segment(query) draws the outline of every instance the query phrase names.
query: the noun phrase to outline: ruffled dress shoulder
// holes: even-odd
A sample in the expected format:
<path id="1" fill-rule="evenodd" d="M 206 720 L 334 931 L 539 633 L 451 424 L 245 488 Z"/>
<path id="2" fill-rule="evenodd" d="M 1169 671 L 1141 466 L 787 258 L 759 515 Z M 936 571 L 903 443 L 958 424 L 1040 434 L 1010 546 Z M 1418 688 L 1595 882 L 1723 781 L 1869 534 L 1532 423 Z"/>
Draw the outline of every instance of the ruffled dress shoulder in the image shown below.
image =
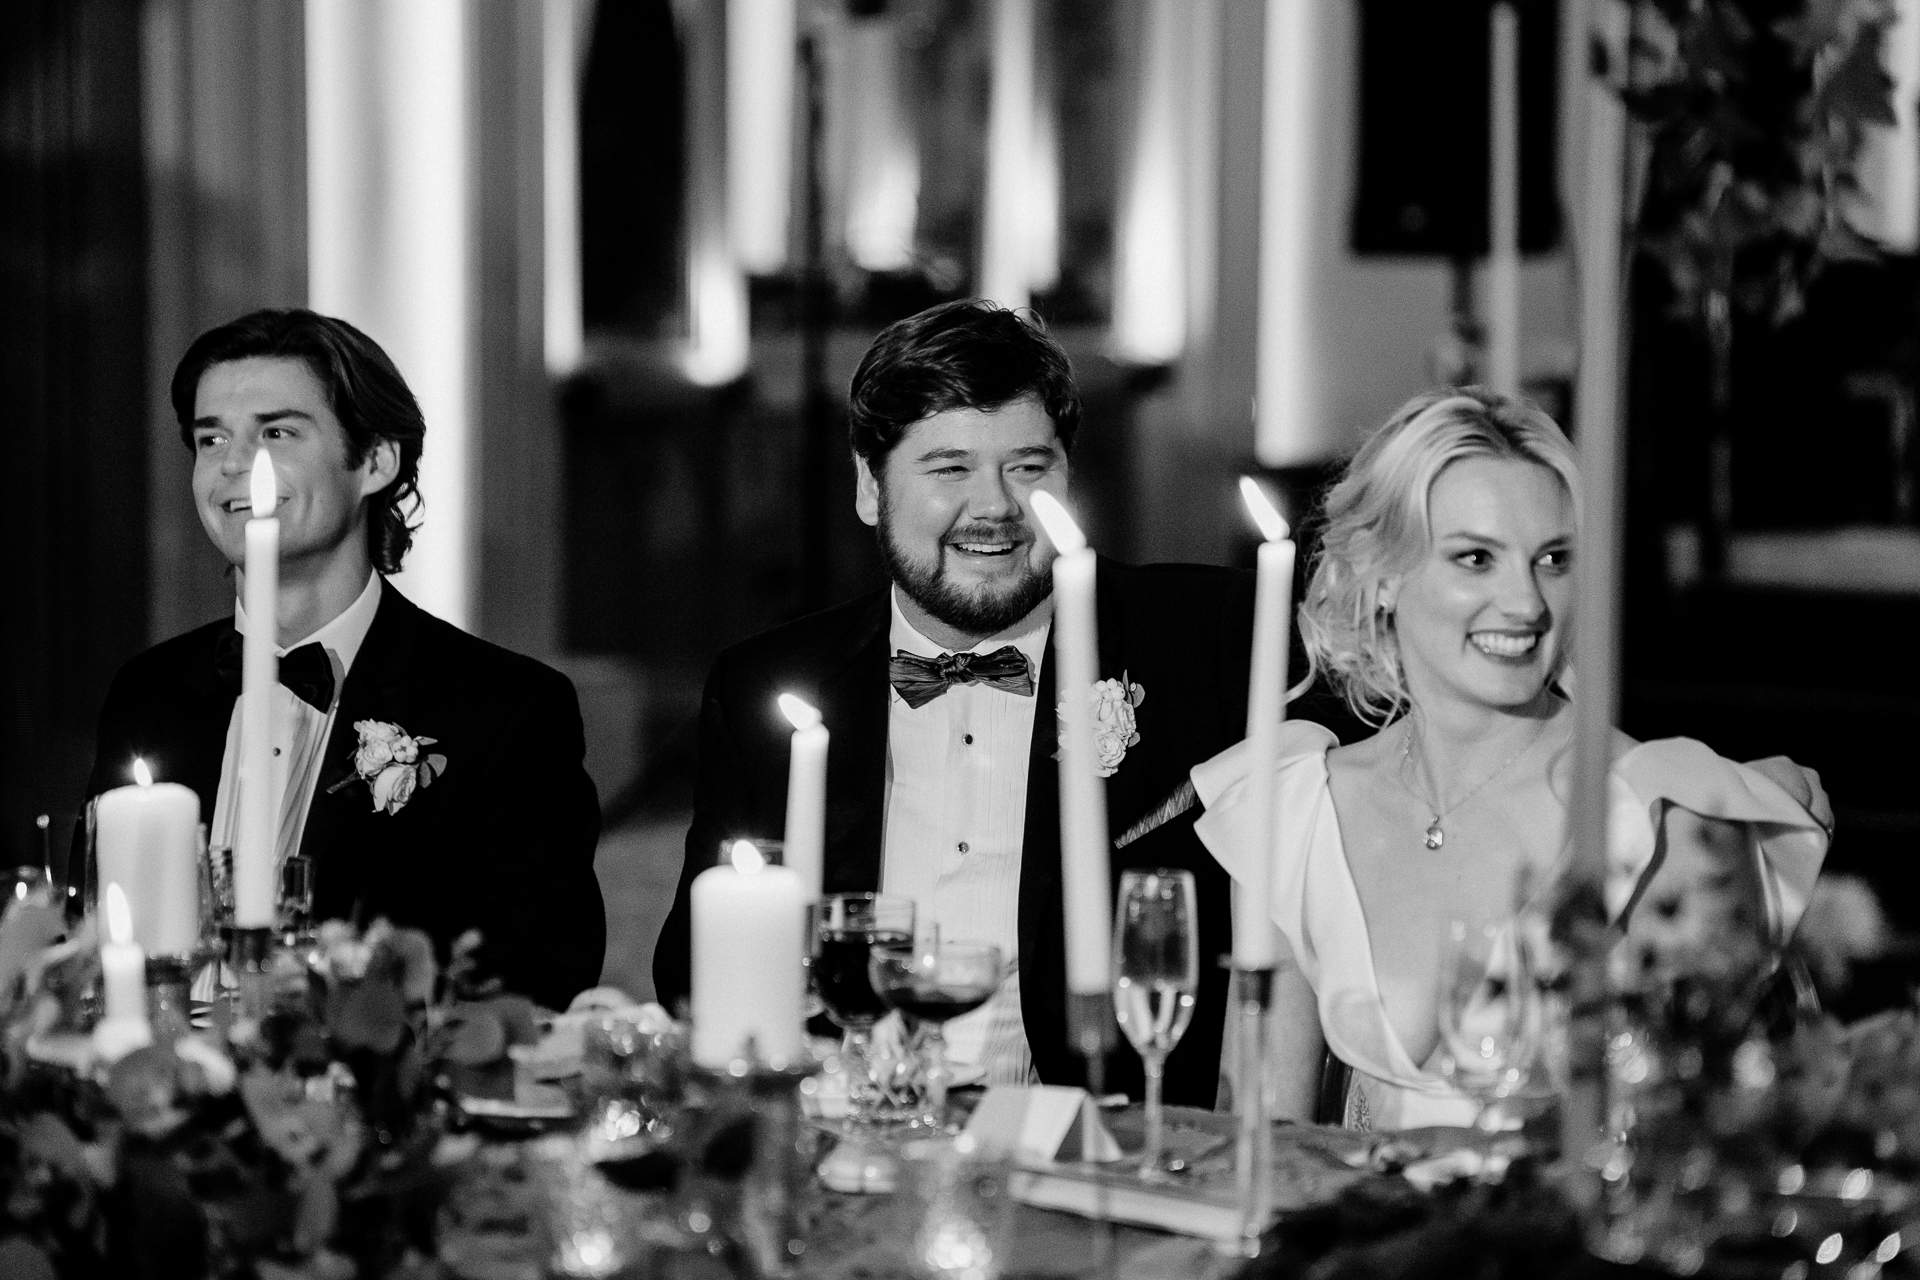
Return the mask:
<path id="1" fill-rule="evenodd" d="M 1249 744 L 1242 742 L 1191 770 L 1196 793 L 1206 808 L 1195 832 L 1236 883 L 1244 883 L 1253 856 L 1267 857 L 1272 865 L 1270 912 L 1314 992 L 1323 1034 L 1331 1051 L 1368 1080 L 1373 1128 L 1471 1123 L 1476 1105 L 1408 1055 L 1389 1023 L 1378 983 L 1365 915 L 1346 858 L 1329 785 L 1326 754 L 1338 739 L 1315 723 L 1291 722 L 1284 726 L 1276 774 L 1278 820 L 1270 844 L 1259 839 L 1247 795 Z M 1793 789 L 1798 772 L 1739 764 L 1688 738 L 1640 743 L 1616 758 L 1610 777 L 1608 904 L 1617 918 L 1657 864 L 1666 811 L 1672 806 L 1745 827 L 1762 873 L 1773 926 L 1782 938 L 1798 922 L 1826 853 L 1831 831 L 1815 784 Z"/>

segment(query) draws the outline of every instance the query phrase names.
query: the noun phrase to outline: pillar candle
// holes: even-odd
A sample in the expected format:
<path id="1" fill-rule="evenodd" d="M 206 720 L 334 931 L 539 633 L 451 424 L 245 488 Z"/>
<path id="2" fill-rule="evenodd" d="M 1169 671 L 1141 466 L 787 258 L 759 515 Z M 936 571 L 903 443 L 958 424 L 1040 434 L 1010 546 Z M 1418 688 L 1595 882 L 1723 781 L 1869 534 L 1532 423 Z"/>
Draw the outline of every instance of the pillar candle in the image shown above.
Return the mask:
<path id="1" fill-rule="evenodd" d="M 727 862 L 699 873 L 691 885 L 692 961 L 691 981 L 692 1055 L 701 1064 L 718 1068 L 748 1053 L 748 1040 L 761 1062 L 797 1059 L 803 1044 L 805 899 L 799 876 L 790 868 L 768 865 L 750 841 L 735 841 Z"/>
<path id="2" fill-rule="evenodd" d="M 190 788 L 174 783 L 155 783 L 145 762 L 137 758 L 134 763 L 136 785 L 117 788 L 102 794 L 97 801 L 95 842 L 98 884 L 119 883 L 136 907 L 133 940 L 150 955 L 177 956 L 191 952 L 199 940 L 198 797 Z"/>
<path id="3" fill-rule="evenodd" d="M 1256 816 L 1256 844 L 1234 903 L 1233 961 L 1241 969 L 1271 969 L 1277 960 L 1276 930 L 1270 912 L 1273 835 L 1276 820 L 1275 781 L 1280 726 L 1285 719 L 1291 606 L 1296 550 L 1286 523 L 1257 483 L 1243 476 L 1240 487 L 1246 508 L 1266 539 L 1259 549 L 1247 735 L 1250 744 L 1249 807 Z"/>
<path id="4" fill-rule="evenodd" d="M 277 679 L 277 575 L 279 524 L 272 514 L 277 504 L 277 484 L 269 452 L 263 448 L 255 453 L 251 482 L 252 515 L 245 528 L 244 594 L 247 625 L 243 651 L 238 816 L 234 853 L 235 925 L 241 928 L 271 927 L 275 923 L 277 824 L 272 795 L 271 690 Z"/>
<path id="5" fill-rule="evenodd" d="M 1519 46 L 1517 6 L 1509 0 L 1496 0 L 1491 9 L 1490 58 L 1490 162 L 1489 217 L 1490 235 L 1487 381 L 1496 391 L 1511 395 L 1520 392 L 1520 292 L 1519 219 L 1520 189 L 1519 132 Z"/>
<path id="6" fill-rule="evenodd" d="M 795 729 L 792 735 L 784 839 L 785 865 L 798 875 L 803 895 L 809 899 L 819 898 L 822 890 L 827 761 L 830 735 L 817 710 L 798 697 L 783 692 L 778 698 L 780 709 Z"/>
<path id="7" fill-rule="evenodd" d="M 1053 564 L 1053 646 L 1058 662 L 1061 733 L 1059 768 L 1062 873 L 1069 991 L 1076 994 L 1105 993 L 1110 984 L 1111 896 L 1104 787 L 1096 768 L 1092 687 L 1098 678 L 1094 555 L 1074 520 L 1053 496 L 1043 491 L 1033 494 L 1033 510 L 1058 553 Z"/>

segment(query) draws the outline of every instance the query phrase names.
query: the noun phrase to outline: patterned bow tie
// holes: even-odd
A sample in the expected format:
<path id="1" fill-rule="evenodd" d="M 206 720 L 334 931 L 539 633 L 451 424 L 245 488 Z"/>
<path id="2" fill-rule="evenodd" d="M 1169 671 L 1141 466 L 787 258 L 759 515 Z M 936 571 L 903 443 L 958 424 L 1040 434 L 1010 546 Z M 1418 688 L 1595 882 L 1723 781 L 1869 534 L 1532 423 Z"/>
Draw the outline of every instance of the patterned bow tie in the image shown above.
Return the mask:
<path id="1" fill-rule="evenodd" d="M 304 701 L 323 713 L 331 708 L 335 684 L 334 671 L 326 650 L 318 642 L 308 642 L 281 656 L 278 665 L 278 681 Z M 215 662 L 221 680 L 237 691 L 242 677 L 244 641 L 238 630 L 227 630 L 216 643 Z"/>
<path id="2" fill-rule="evenodd" d="M 909 707 L 916 709 L 942 695 L 953 685 L 977 683 L 1021 696 L 1033 696 L 1034 684 L 1029 658 L 1015 646 L 1008 645 L 989 653 L 943 653 L 931 659 L 900 651 L 889 659 L 889 674 L 892 685 Z"/>

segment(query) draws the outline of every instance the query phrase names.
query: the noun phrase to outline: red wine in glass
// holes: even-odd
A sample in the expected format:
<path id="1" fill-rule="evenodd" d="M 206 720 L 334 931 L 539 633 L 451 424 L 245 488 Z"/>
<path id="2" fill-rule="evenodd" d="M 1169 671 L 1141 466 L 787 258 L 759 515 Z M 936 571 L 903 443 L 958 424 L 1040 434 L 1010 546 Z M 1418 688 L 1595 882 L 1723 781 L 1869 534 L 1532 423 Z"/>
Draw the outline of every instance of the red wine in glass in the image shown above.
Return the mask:
<path id="1" fill-rule="evenodd" d="M 869 959 L 872 948 L 911 944 L 911 932 L 884 928 L 822 929 L 819 933 L 812 968 L 816 987 L 831 1019 L 846 1030 L 867 1029 L 884 1016 L 888 1008 L 876 992 L 869 974 Z"/>

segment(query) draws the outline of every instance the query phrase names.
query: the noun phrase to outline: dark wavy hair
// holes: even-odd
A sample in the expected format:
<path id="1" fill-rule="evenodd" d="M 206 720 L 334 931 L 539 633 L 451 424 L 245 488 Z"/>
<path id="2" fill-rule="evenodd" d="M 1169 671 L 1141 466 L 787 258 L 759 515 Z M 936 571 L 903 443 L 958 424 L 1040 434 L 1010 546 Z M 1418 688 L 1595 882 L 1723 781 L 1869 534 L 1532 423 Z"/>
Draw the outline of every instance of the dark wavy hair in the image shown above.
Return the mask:
<path id="1" fill-rule="evenodd" d="M 362 331 L 345 321 L 303 309 L 261 309 L 203 333 L 188 348 L 173 373 L 169 395 L 184 441 L 191 450 L 195 403 L 201 378 L 211 366 L 254 357 L 302 359 L 321 385 L 347 436 L 347 467 L 359 467 L 378 440 L 392 441 L 398 449 L 401 464 L 395 480 L 368 499 L 368 551 L 375 568 L 385 574 L 397 573 L 409 549 L 422 503 L 418 490 L 418 471 L 426 424 L 416 399 L 390 357 Z"/>
<path id="2" fill-rule="evenodd" d="M 972 299 L 941 304 L 888 326 L 879 334 L 853 374 L 849 397 L 851 450 L 876 471 L 913 423 L 956 407 L 992 411 L 1029 396 L 1038 400 L 1051 419 L 1062 447 L 1070 451 L 1081 419 L 1081 404 L 1066 353 L 1030 311 L 1017 313 L 986 300 Z"/>

